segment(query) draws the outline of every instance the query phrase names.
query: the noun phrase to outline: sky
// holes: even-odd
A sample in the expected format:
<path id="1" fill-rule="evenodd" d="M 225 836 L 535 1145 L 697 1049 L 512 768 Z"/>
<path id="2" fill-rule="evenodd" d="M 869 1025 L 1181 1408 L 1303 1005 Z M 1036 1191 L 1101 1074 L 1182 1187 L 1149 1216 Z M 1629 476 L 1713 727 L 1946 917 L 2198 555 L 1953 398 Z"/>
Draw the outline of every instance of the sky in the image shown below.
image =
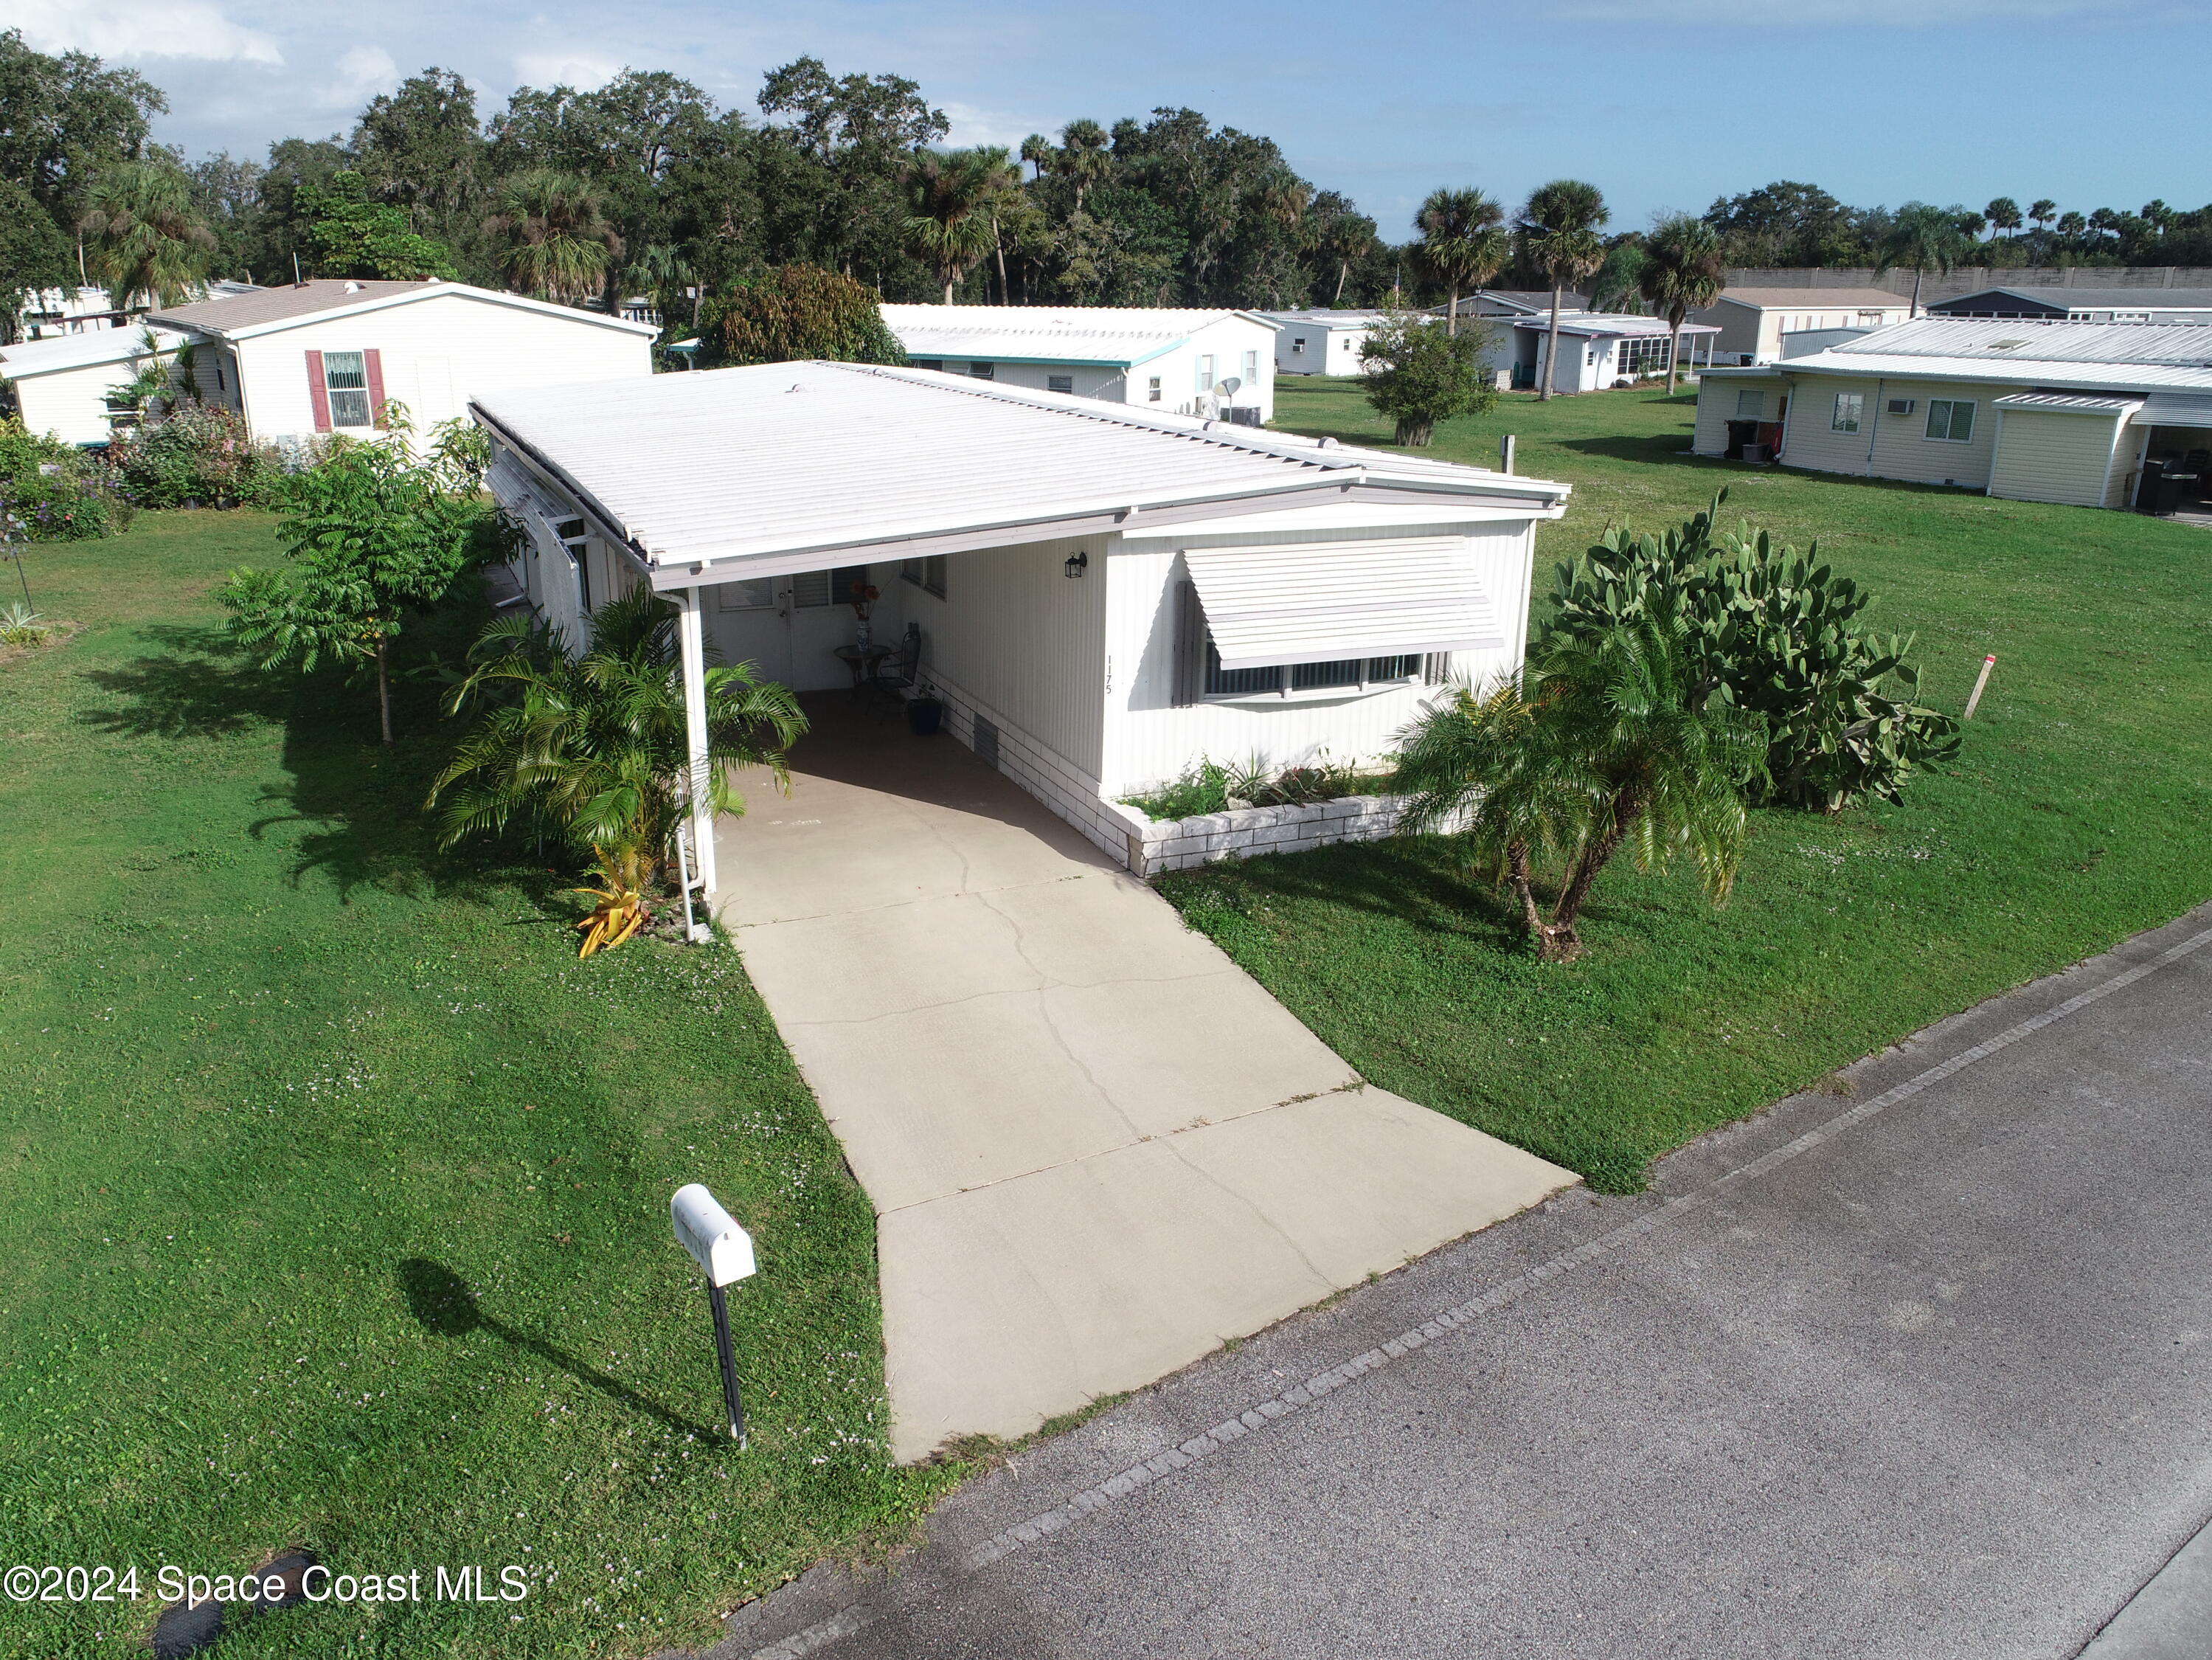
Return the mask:
<path id="1" fill-rule="evenodd" d="M 1427 190 L 1474 185 L 1511 204 L 1546 179 L 1576 175 L 1600 185 L 1621 229 L 1783 178 L 1815 183 L 1854 205 L 2052 197 L 2063 209 L 2212 204 L 2212 152 L 2203 113 L 2212 70 L 2212 0 L 1551 0 L 1545 5 L 1242 3 L 1240 0 L 940 0 L 928 6 L 848 0 L 627 0 L 622 4 L 506 0 L 0 0 L 0 21 L 43 51 L 79 48 L 137 68 L 170 95 L 156 136 L 197 155 L 219 149 L 259 158 L 272 140 L 347 131 L 364 100 L 428 64 L 459 70 L 490 114 L 517 84 L 594 86 L 624 66 L 677 71 L 728 106 L 750 111 L 763 71 L 811 52 L 838 73 L 890 71 L 912 77 L 952 121 L 951 142 L 1008 143 L 1085 115 L 1105 122 L 1175 105 L 1275 139 L 1302 175 L 1351 196 L 1395 240 Z"/>

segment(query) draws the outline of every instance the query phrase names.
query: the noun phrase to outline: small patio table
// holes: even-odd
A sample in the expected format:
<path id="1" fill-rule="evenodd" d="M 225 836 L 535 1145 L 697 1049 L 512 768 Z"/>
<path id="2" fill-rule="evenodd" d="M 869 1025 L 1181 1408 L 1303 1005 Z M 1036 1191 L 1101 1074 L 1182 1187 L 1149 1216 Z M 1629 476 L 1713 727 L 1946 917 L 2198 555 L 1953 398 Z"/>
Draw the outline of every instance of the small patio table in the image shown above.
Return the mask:
<path id="1" fill-rule="evenodd" d="M 833 654 L 846 664 L 851 672 L 854 690 L 861 690 L 878 663 L 898 654 L 896 643 L 872 642 L 865 647 L 850 644 L 842 644 L 832 648 Z"/>

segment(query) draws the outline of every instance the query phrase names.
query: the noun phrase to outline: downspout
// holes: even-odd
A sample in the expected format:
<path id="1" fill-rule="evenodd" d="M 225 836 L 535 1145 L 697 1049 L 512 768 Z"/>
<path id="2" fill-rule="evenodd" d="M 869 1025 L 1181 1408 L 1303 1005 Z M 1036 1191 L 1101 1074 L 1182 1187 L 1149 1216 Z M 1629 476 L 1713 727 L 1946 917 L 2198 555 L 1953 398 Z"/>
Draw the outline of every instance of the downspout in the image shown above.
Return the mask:
<path id="1" fill-rule="evenodd" d="M 678 591 L 678 631 L 687 734 L 689 813 L 691 834 L 693 867 L 710 910 L 719 886 L 711 786 L 711 766 L 704 675 L 705 670 L 702 589 L 695 587 Z"/>
<path id="2" fill-rule="evenodd" d="M 1869 423 L 1869 441 L 1866 459 L 1866 477 L 1875 477 L 1874 459 L 1875 444 L 1884 400 L 1883 391 L 1887 378 L 1878 377 L 1876 397 L 1875 400 L 1873 415 Z"/>
<path id="3" fill-rule="evenodd" d="M 1785 462 L 1789 449 L 1791 421 L 1796 412 L 1798 401 L 1794 395 L 1794 384 L 1784 375 L 1783 379 L 1784 417 L 1780 440 L 1775 459 L 1778 463 Z"/>

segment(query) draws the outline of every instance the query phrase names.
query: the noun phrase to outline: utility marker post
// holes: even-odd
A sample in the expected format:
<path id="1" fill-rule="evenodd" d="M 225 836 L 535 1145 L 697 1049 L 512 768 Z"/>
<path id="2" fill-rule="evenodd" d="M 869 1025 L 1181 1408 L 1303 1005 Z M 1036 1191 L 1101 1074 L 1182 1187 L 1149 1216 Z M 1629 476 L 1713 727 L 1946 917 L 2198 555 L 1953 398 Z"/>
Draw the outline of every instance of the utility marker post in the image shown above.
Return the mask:
<path id="1" fill-rule="evenodd" d="M 740 1451 L 747 1445 L 724 1286 L 756 1273 L 756 1261 L 750 1237 L 702 1184 L 691 1183 L 678 1190 L 672 1201 L 672 1220 L 677 1239 L 698 1264 L 708 1279 L 725 1402 L 732 1435 Z"/>
<path id="2" fill-rule="evenodd" d="M 1500 472 L 1509 476 L 1514 474 L 1516 458 L 1516 436 L 1509 433 L 1502 437 L 1499 443 Z"/>
<path id="3" fill-rule="evenodd" d="M 1972 720 L 1990 676 L 1996 659 L 1994 653 L 1987 655 L 1966 705 L 1962 718 L 1962 723 Z"/>

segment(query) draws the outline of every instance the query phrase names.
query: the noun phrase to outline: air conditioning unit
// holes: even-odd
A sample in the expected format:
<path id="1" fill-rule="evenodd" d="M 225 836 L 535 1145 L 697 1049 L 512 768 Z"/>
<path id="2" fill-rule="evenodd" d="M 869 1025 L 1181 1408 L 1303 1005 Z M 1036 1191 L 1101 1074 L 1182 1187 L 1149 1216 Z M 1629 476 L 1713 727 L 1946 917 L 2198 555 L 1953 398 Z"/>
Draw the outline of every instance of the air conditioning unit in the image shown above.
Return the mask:
<path id="1" fill-rule="evenodd" d="M 1905 398 L 1893 398 L 1887 401 L 1886 407 L 1887 413 L 1893 416 L 1909 416 L 1915 410 L 1916 400 Z"/>

